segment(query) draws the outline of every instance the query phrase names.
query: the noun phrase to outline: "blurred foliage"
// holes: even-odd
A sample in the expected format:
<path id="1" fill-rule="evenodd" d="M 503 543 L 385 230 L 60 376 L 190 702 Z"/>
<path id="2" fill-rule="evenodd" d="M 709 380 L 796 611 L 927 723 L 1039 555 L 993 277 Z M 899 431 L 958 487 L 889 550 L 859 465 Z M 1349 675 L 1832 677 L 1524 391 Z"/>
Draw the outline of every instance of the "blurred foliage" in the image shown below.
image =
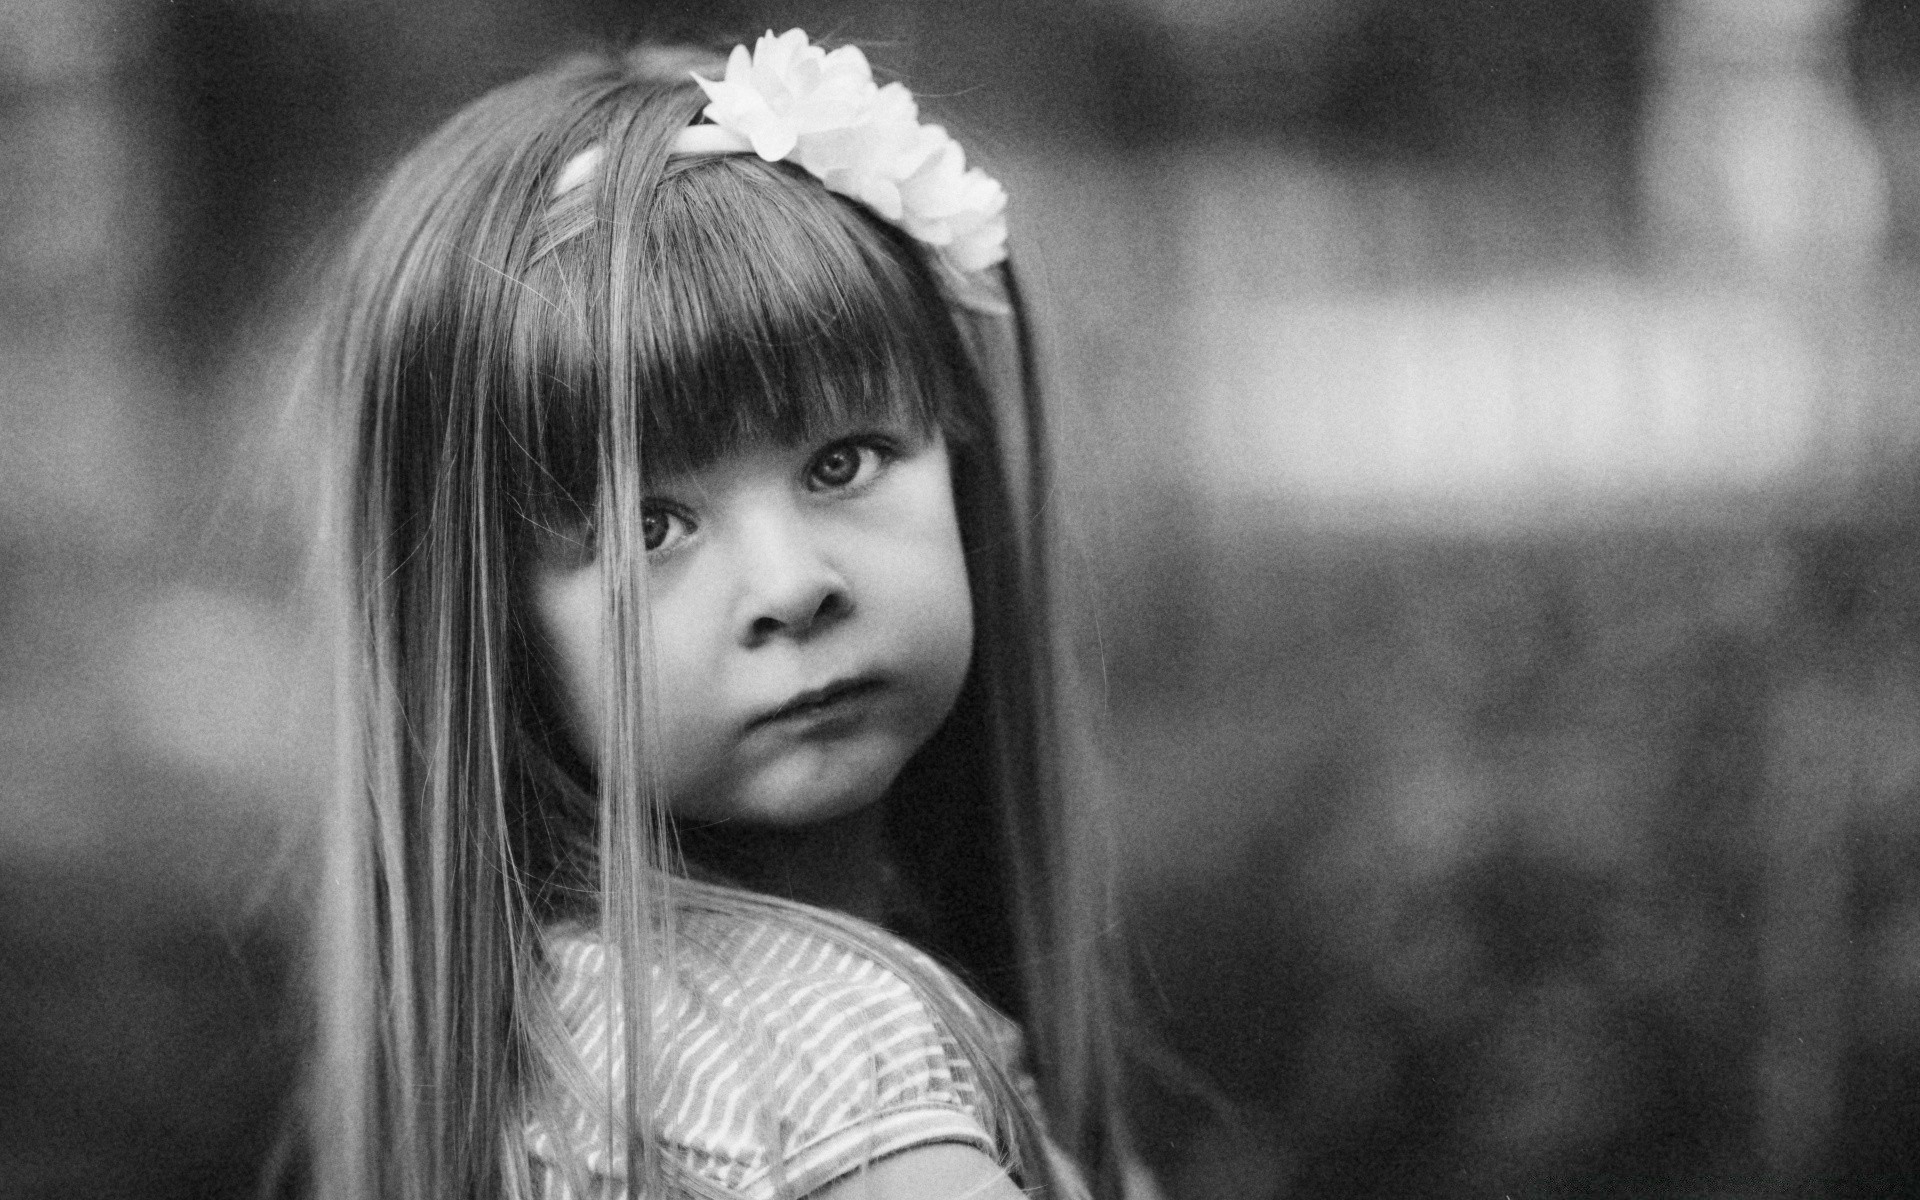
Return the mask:
<path id="1" fill-rule="evenodd" d="M 1493 539 L 1258 538 L 1217 562 L 1214 585 L 1238 597 L 1189 689 L 1159 679 L 1115 699 L 1136 815 L 1129 843 L 1172 861 L 1138 866 L 1141 955 L 1172 1048 L 1217 1080 L 1240 1114 L 1224 1121 L 1169 1096 L 1143 1107 L 1146 1140 L 1184 1196 L 1243 1195 L 1382 1196 L 1894 1195 L 1920 1178 L 1913 1128 L 1920 1047 L 1920 565 L 1920 509 L 1909 485 L 1845 515 L 1806 525 L 1789 516 L 1718 527 L 1587 530 Z M 1817 1051 L 1783 1079 L 1767 1079 L 1764 1064 L 1811 1023 Z"/>

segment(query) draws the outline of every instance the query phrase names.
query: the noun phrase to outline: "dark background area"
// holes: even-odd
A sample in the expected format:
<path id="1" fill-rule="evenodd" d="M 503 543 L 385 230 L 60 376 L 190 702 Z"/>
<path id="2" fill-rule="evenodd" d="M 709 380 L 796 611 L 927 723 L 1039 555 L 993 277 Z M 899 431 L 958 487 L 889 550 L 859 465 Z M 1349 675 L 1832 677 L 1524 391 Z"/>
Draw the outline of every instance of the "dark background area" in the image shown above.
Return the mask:
<path id="1" fill-rule="evenodd" d="M 1170 1197 L 1886 1197 L 1920 1190 L 1920 415 L 1920 11 L 1907 3 L 1713 0 L 1138 0 L 703 6 L 614 3 L 41 0 L 0 14 L 0 1196 L 246 1196 L 269 1153 L 291 1079 L 306 833 L 326 775 L 327 669 L 309 586 L 314 455 L 284 378 L 314 262 L 380 167 L 478 92 L 600 38 L 788 29 L 861 42 L 1010 187 L 1016 254 L 1045 306 L 1081 637 L 1111 751 L 1123 887 L 1144 1012 L 1161 1046 L 1205 1087 L 1144 1078 L 1135 1101 L 1145 1153 Z"/>

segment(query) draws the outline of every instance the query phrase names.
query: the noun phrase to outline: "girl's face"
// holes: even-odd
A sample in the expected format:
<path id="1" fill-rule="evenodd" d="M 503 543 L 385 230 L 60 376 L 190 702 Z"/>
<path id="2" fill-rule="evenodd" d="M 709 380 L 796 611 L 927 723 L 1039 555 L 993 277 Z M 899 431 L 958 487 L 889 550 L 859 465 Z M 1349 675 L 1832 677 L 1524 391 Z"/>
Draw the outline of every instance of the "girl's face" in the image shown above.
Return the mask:
<path id="1" fill-rule="evenodd" d="M 973 634 L 971 601 L 953 501 L 947 447 L 938 434 L 887 424 L 844 428 L 802 445 L 752 441 L 708 466 L 649 482 L 643 525 L 647 547 L 659 764 L 669 807 L 682 817 L 791 825 L 839 816 L 875 801 L 950 711 L 968 668 Z M 560 547 L 537 557 L 531 599 L 562 685 L 569 734 L 583 753 L 597 755 L 603 735 L 599 695 L 604 601 L 599 566 L 589 555 Z"/>

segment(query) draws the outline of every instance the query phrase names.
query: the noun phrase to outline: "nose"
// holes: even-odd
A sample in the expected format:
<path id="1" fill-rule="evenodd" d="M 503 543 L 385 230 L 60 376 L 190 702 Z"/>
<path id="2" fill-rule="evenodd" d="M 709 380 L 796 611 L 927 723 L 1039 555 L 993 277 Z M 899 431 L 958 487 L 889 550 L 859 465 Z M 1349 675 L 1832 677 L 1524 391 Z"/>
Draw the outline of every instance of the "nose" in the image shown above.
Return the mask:
<path id="1" fill-rule="evenodd" d="M 803 515 L 786 505 L 774 504 L 757 509 L 742 520 L 741 571 L 742 578 L 741 641 L 750 648 L 778 638 L 805 639 L 842 620 L 852 612 L 853 600 L 846 580 L 835 567 Z"/>

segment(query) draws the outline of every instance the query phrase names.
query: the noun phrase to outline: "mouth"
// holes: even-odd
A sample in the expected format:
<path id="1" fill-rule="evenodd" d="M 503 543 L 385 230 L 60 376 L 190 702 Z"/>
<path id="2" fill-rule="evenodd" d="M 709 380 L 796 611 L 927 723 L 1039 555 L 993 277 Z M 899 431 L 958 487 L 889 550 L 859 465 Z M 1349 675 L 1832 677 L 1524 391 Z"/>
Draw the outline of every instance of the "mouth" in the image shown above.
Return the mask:
<path id="1" fill-rule="evenodd" d="M 749 730 L 791 721 L 804 721 L 817 717 L 830 715 L 848 708 L 861 699 L 881 689 L 884 685 L 883 681 L 870 675 L 834 681 L 820 688 L 810 689 L 796 694 L 780 705 L 757 716 L 748 723 Z"/>

